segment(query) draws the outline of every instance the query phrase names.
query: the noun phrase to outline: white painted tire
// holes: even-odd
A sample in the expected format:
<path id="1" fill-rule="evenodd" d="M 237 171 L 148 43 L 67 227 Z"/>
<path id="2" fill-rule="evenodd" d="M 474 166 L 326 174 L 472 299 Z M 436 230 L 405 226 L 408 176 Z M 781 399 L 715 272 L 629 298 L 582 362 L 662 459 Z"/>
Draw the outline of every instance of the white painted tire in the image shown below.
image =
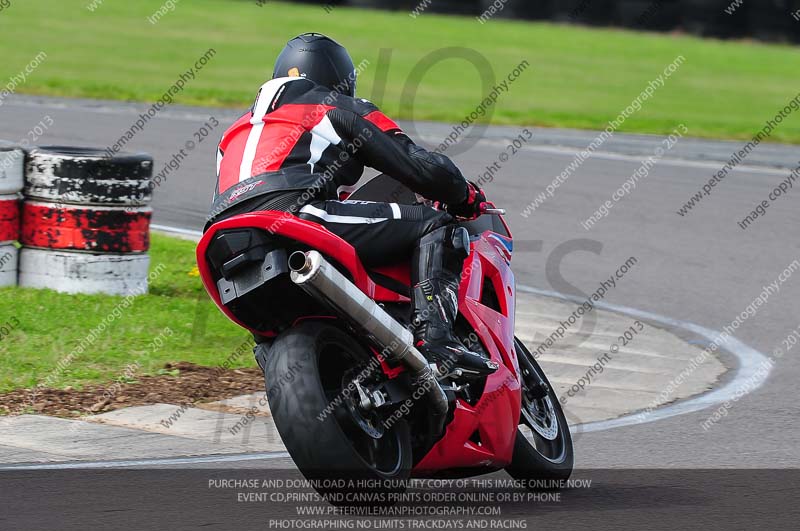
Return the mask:
<path id="1" fill-rule="evenodd" d="M 52 289 L 64 293 L 77 294 L 141 295 L 147 293 L 148 285 L 149 256 L 143 254 L 115 255 L 23 248 L 20 254 L 19 271 L 19 285 L 23 287 Z"/>
<path id="2" fill-rule="evenodd" d="M 13 245 L 4 245 L 0 244 L 0 287 L 15 286 L 17 285 L 19 250 Z"/>
<path id="3" fill-rule="evenodd" d="M 23 172 L 25 160 L 25 155 L 23 151 L 18 149 L 0 148 L 0 195 L 7 194 L 14 194 L 22 191 L 24 184 Z"/>

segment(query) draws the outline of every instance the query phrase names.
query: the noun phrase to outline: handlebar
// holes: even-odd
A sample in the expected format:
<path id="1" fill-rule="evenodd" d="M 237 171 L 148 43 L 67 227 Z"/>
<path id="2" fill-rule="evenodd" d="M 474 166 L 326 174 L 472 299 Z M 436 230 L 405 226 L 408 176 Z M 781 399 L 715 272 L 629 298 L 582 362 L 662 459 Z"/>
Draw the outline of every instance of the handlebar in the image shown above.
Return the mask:
<path id="1" fill-rule="evenodd" d="M 483 215 L 485 214 L 490 215 L 506 215 L 506 209 L 499 208 L 495 208 L 493 204 L 489 202 L 485 202 L 480 205 L 480 214 Z M 436 202 L 431 205 L 434 209 L 445 210 L 443 203 Z"/>

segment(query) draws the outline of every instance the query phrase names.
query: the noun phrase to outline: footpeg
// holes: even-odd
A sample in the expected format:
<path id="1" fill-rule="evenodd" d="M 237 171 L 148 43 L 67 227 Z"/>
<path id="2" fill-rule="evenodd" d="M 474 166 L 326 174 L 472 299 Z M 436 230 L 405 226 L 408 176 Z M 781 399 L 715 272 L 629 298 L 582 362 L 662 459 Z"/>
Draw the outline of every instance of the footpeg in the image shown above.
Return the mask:
<path id="1" fill-rule="evenodd" d="M 440 380 L 450 377 L 460 378 L 463 377 L 476 377 L 487 376 L 496 372 L 499 368 L 499 364 L 495 361 L 483 359 L 479 362 L 473 359 L 466 360 L 462 359 L 461 362 L 467 361 L 467 363 L 455 363 L 451 360 L 440 365 L 436 364 L 436 371 Z"/>

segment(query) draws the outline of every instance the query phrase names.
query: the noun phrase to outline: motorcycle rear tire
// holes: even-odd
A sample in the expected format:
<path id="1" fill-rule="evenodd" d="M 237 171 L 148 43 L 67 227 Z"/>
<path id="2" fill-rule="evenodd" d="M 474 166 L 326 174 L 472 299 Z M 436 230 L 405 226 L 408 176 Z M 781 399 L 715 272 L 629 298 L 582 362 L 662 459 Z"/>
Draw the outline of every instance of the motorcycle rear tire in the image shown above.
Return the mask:
<path id="1" fill-rule="evenodd" d="M 307 321 L 278 336 L 264 357 L 265 378 L 270 409 L 278 431 L 295 464 L 307 479 L 319 483 L 330 480 L 355 480 L 356 485 L 372 484 L 377 485 L 373 490 L 396 493 L 404 490 L 412 468 L 412 448 L 409 426 L 402 418 L 385 428 L 381 439 L 374 439 L 354 428 L 347 415 L 349 410 L 341 404 L 332 411 L 330 406 L 344 395 L 346 364 L 352 360 L 354 367 L 365 365 L 374 359 L 361 345 L 341 329 L 323 322 Z M 323 495 L 343 491 L 339 486 L 333 489 L 316 488 Z M 362 492 L 366 489 L 356 486 L 352 490 Z M 332 390 L 332 382 L 338 382 L 338 388 Z M 351 389 L 352 393 L 358 396 L 357 390 Z"/>

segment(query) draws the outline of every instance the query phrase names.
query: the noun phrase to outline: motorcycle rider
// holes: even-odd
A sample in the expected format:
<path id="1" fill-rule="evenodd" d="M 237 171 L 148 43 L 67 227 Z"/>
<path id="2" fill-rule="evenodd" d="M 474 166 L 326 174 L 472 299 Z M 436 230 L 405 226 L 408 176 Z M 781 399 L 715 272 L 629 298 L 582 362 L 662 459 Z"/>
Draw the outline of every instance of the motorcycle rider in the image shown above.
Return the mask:
<path id="1" fill-rule="evenodd" d="M 217 151 L 217 183 L 207 229 L 212 223 L 241 213 L 265 210 L 282 210 L 320 224 L 352 245 L 366 267 L 388 265 L 412 255 L 412 328 L 417 348 L 431 361 L 479 374 L 491 374 L 498 365 L 471 351 L 454 336 L 453 328 L 458 312 L 458 289 L 463 262 L 469 252 L 468 233 L 455 224 L 455 217 L 473 219 L 479 215 L 485 196 L 478 187 L 468 182 L 448 157 L 427 151 L 413 142 L 396 124 L 369 101 L 355 98 L 357 72 L 347 50 L 331 39 L 319 33 L 305 33 L 289 41 L 276 60 L 272 79 L 261 86 L 253 107 L 224 133 Z M 361 176 L 365 166 L 380 170 L 427 199 L 446 204 L 446 212 L 426 206 L 346 200 L 346 192 Z"/>

